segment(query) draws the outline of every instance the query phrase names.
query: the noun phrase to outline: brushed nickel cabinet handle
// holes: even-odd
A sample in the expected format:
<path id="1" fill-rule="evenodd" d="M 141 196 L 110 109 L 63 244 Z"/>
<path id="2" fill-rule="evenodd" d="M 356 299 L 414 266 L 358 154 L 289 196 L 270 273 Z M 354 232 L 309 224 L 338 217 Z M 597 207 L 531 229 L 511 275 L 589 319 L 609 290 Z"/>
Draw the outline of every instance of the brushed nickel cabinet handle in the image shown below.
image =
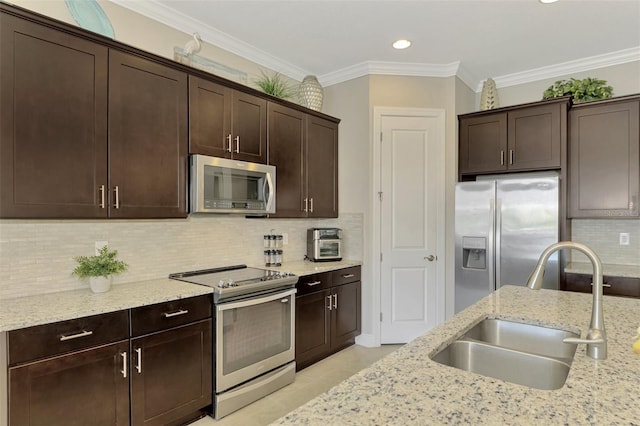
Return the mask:
<path id="1" fill-rule="evenodd" d="M 122 373 L 123 378 L 127 378 L 127 352 L 125 351 L 126 352 L 121 352 L 120 354 L 122 358 L 122 370 L 120 370 L 121 375 Z"/>
<path id="2" fill-rule="evenodd" d="M 308 287 L 309 286 L 315 286 L 321 284 L 321 281 L 314 281 L 312 282 L 306 283 Z"/>
<path id="3" fill-rule="evenodd" d="M 135 351 L 137 355 L 136 366 L 137 367 L 135 367 L 138 373 L 141 373 L 142 371 L 142 359 L 141 348 L 136 348 Z"/>
<path id="4" fill-rule="evenodd" d="M 338 295 L 336 294 L 333 295 L 334 300 L 333 305 L 334 309 L 337 309 L 338 305 Z"/>
<path id="5" fill-rule="evenodd" d="M 500 153 L 500 164 L 501 166 L 504 165 L 504 150 L 501 150 Z"/>
<path id="6" fill-rule="evenodd" d="M 180 309 L 182 310 L 175 311 L 177 312 L 165 313 L 163 314 L 165 318 L 169 318 L 178 316 L 186 314 L 190 311 L 186 310 Z"/>
<path id="7" fill-rule="evenodd" d="M 237 135 L 234 139 L 236 144 L 236 148 L 235 152 L 238 153 L 240 152 L 240 147 L 239 149 L 240 143 L 240 137 L 238 136 Z"/>
<path id="8" fill-rule="evenodd" d="M 231 153 L 232 151 L 232 143 L 231 138 L 232 140 L 232 135 L 230 134 L 228 134 L 226 138 L 227 140 L 227 152 Z"/>
<path id="9" fill-rule="evenodd" d="M 512 149 L 510 150 L 509 151 L 509 164 L 512 165 L 513 165 L 514 161 L 514 150 Z"/>
<path id="10" fill-rule="evenodd" d="M 115 200 L 114 207 L 115 209 L 119 209 L 120 208 L 119 191 L 119 187 L 117 186 L 114 187 Z"/>
<path id="11" fill-rule="evenodd" d="M 99 207 L 103 209 L 105 208 L 105 185 L 101 185 L 99 189 L 100 197 L 100 202 Z"/>
<path id="12" fill-rule="evenodd" d="M 59 341 L 66 341 L 78 338 L 86 337 L 92 335 L 93 333 L 92 331 L 82 330 L 81 332 L 73 334 L 65 335 L 61 335 L 59 339 Z"/>
<path id="13" fill-rule="evenodd" d="M 314 209 L 313 204 L 313 198 L 310 198 L 310 211 L 312 214 Z"/>
<path id="14" fill-rule="evenodd" d="M 303 211 L 306 212 L 308 212 L 308 198 L 304 198 L 304 207 Z"/>
<path id="15" fill-rule="evenodd" d="M 327 297 L 329 301 L 328 308 L 328 310 L 332 311 L 332 297 L 333 296 L 329 295 Z"/>
<path id="16" fill-rule="evenodd" d="M 603 287 L 607 287 L 609 288 L 613 286 L 611 284 L 603 283 Z M 593 283 L 590 283 L 591 286 L 593 286 Z"/>
<path id="17" fill-rule="evenodd" d="M 344 278 L 351 278 L 355 276 L 354 274 L 346 274 L 341 276 Z"/>

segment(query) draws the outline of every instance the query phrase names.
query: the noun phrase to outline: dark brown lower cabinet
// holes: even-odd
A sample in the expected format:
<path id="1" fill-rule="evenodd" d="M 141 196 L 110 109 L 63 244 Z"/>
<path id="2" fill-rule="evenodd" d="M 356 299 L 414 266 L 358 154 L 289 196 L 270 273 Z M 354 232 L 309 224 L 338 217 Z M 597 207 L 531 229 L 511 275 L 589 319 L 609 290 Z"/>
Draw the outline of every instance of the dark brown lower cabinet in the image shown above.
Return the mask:
<path id="1" fill-rule="evenodd" d="M 355 343 L 355 337 L 361 333 L 361 294 L 360 267 L 346 268 L 345 272 L 351 269 L 358 272 L 343 274 L 357 280 L 342 284 L 336 274 L 329 272 L 322 274 L 317 274 L 308 280 L 303 276 L 299 282 L 300 295 L 296 297 L 296 369 L 300 370 L 338 351 Z M 309 286 L 324 287 L 316 291 L 309 292 Z"/>
<path id="2" fill-rule="evenodd" d="M 163 425 L 192 415 L 208 405 L 212 403 L 212 372 L 211 319 L 203 321 L 131 340 L 132 365 L 131 370 L 131 424 L 136 425 Z"/>
<path id="3" fill-rule="evenodd" d="M 640 278 L 611 276 L 603 276 L 603 295 L 632 297 L 640 298 Z M 565 290 L 587 293 L 592 293 L 592 275 L 587 274 L 565 273 Z"/>
<path id="4" fill-rule="evenodd" d="M 55 357 L 10 368 L 8 372 L 9 386 L 9 424 L 17 426 L 30 425 L 59 425 L 72 426 L 101 425 L 108 426 L 129 424 L 129 381 L 124 358 L 128 354 L 129 340 L 119 342 Z"/>

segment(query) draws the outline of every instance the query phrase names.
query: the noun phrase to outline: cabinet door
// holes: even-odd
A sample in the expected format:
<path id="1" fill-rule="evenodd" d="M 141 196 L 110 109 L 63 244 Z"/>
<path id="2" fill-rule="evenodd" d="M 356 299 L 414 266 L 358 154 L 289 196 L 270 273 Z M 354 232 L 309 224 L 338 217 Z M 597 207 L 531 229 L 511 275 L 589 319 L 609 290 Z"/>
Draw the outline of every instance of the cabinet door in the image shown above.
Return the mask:
<path id="1" fill-rule="evenodd" d="M 331 328 L 331 345 L 332 349 L 337 349 L 350 344 L 354 342 L 355 337 L 361 333 L 361 282 L 357 281 L 350 283 L 335 287 L 332 291 L 333 305 Z"/>
<path id="2" fill-rule="evenodd" d="M 333 218 L 338 217 L 338 124 L 331 121 L 308 115 L 307 120 L 306 163 L 306 182 L 308 202 L 308 217 Z"/>
<path id="3" fill-rule="evenodd" d="M 331 339 L 330 335 L 331 319 L 329 308 L 331 301 L 330 290 L 324 290 L 296 297 L 296 336 L 295 357 L 297 370 L 302 369 L 330 353 L 331 347 Z"/>
<path id="4" fill-rule="evenodd" d="M 131 340 L 131 409 L 132 425 L 164 425 L 185 417 L 211 404 L 212 400 L 212 347 L 211 318 L 189 325 Z"/>
<path id="5" fill-rule="evenodd" d="M 231 119 L 233 90 L 226 87 L 194 76 L 189 76 L 189 153 L 194 154 L 199 154 L 227 158 L 231 157 Z"/>
<path id="6" fill-rule="evenodd" d="M 232 129 L 232 157 L 238 160 L 264 164 L 267 162 L 267 100 L 238 91 L 234 91 L 233 100 Z"/>
<path id="7" fill-rule="evenodd" d="M 461 118 L 459 132 L 459 174 L 467 174 L 506 171 L 507 139 L 507 112 L 477 117 Z"/>
<path id="8" fill-rule="evenodd" d="M 306 115 L 302 112 L 273 103 L 268 103 L 268 127 L 269 131 L 268 144 L 268 164 L 276 166 L 276 213 L 270 217 L 285 217 L 290 218 L 305 217 L 304 204 L 305 190 L 303 178 L 303 153 L 306 136 L 305 119 Z"/>
<path id="9" fill-rule="evenodd" d="M 111 201 L 109 215 L 116 218 L 158 218 L 187 217 L 186 197 L 187 157 L 188 153 L 187 106 L 187 74 L 136 56 L 110 50 L 109 57 L 109 156 Z"/>
<path id="10" fill-rule="evenodd" d="M 108 426 L 129 424 L 129 378 L 125 360 L 128 355 L 128 340 L 16 367 L 9 368 L 9 425 L 59 425 L 72 426 L 101 425 Z"/>
<path id="11" fill-rule="evenodd" d="M 569 182 L 569 217 L 635 217 L 639 215 L 638 201 L 640 177 L 640 162 L 639 101 L 632 102 L 604 104 L 590 106 L 578 106 L 570 111 Z"/>
<path id="12" fill-rule="evenodd" d="M 565 109 L 559 104 L 551 104 L 512 111 L 508 112 L 508 143 L 507 162 L 509 170 L 527 170 L 560 168 L 561 164 L 561 112 Z"/>
<path id="13" fill-rule="evenodd" d="M 5 14 L 0 12 L 0 72 L 2 76 L 0 86 L 0 218 L 95 218 L 106 217 L 107 209 L 100 206 L 102 186 L 107 184 L 107 48 L 79 38 Z"/>

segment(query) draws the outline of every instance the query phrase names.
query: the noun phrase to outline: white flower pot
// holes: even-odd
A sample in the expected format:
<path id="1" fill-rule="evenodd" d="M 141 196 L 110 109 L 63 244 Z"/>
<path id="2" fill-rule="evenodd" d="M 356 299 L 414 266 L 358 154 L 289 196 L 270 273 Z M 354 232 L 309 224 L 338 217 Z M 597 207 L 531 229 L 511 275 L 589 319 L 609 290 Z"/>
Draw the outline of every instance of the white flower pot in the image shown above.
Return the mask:
<path id="1" fill-rule="evenodd" d="M 112 277 L 110 276 L 106 278 L 101 276 L 99 277 L 89 277 L 90 285 L 91 289 L 93 293 L 103 293 L 109 291 L 111 285 Z"/>

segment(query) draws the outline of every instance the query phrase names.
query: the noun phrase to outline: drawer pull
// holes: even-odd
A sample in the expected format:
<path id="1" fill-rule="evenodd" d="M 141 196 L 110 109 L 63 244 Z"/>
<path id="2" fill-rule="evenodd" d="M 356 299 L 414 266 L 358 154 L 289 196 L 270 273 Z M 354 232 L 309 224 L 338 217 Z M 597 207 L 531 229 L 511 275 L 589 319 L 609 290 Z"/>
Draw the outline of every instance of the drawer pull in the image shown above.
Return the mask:
<path id="1" fill-rule="evenodd" d="M 344 278 L 352 278 L 356 275 L 352 274 L 346 274 L 341 276 Z"/>
<path id="2" fill-rule="evenodd" d="M 169 318 L 178 316 L 186 314 L 190 311 L 186 310 L 182 310 L 181 308 L 181 310 L 174 312 L 169 313 L 165 313 L 163 314 L 165 318 Z"/>
<path id="3" fill-rule="evenodd" d="M 307 286 L 315 286 L 321 284 L 321 281 L 315 281 L 307 283 Z"/>
<path id="4" fill-rule="evenodd" d="M 67 335 L 61 335 L 59 339 L 61 341 L 65 341 L 89 336 L 93 334 L 93 332 L 91 331 L 84 330 L 78 333 Z"/>
<path id="5" fill-rule="evenodd" d="M 613 286 L 611 284 L 603 283 L 603 287 L 607 287 L 609 288 Z M 593 283 L 590 283 L 591 286 L 593 286 Z"/>

